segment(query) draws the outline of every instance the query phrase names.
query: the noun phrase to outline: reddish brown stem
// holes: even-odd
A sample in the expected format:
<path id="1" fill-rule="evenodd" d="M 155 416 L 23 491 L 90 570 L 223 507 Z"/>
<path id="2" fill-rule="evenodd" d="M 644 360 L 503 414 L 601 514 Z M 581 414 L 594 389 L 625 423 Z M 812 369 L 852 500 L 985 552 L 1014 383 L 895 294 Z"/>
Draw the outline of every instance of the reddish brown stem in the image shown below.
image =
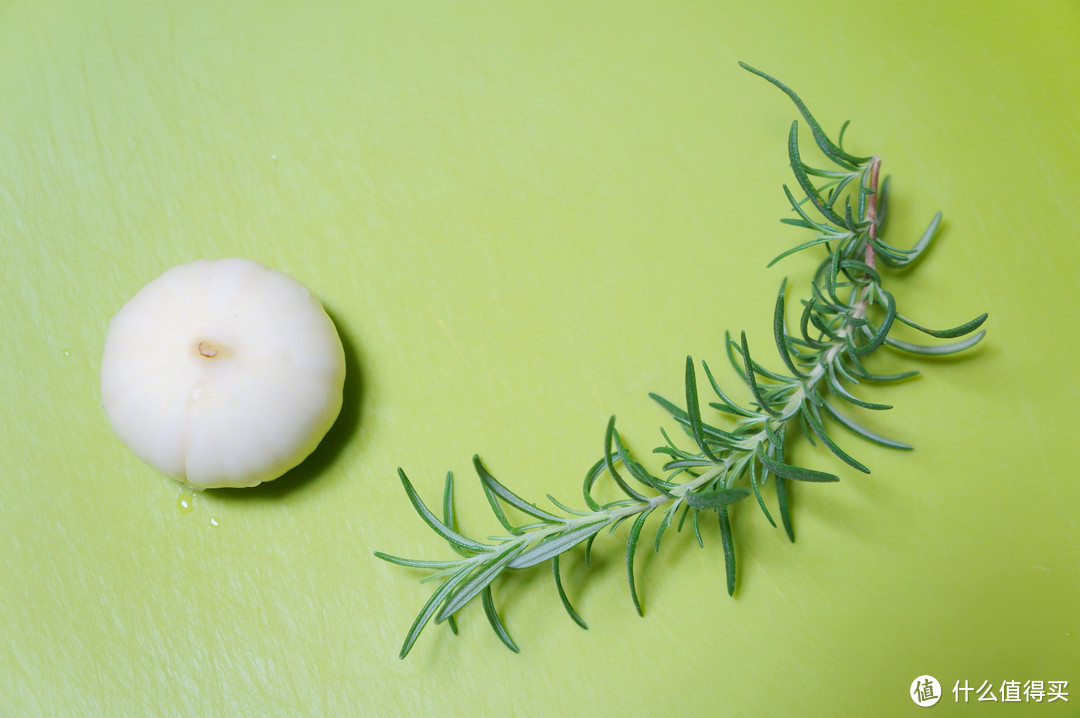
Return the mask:
<path id="1" fill-rule="evenodd" d="M 875 155 L 871 161 L 869 184 L 870 193 L 867 206 L 867 218 L 870 223 L 868 232 L 870 239 L 877 240 L 877 216 L 879 174 L 881 159 Z M 876 254 L 872 244 L 868 240 L 865 250 L 865 262 L 871 269 L 875 267 Z"/>
<path id="2" fill-rule="evenodd" d="M 866 216 L 869 221 L 868 235 L 870 239 L 877 240 L 877 218 L 879 174 L 881 159 L 875 155 L 871 160 L 869 183 L 868 189 L 871 191 L 867 204 Z M 867 284 L 863 289 L 857 302 L 853 307 L 852 316 L 863 317 L 865 314 L 871 288 Z M 868 239 L 865 249 L 864 260 L 866 265 L 872 269 L 876 267 L 876 253 L 872 243 Z"/>

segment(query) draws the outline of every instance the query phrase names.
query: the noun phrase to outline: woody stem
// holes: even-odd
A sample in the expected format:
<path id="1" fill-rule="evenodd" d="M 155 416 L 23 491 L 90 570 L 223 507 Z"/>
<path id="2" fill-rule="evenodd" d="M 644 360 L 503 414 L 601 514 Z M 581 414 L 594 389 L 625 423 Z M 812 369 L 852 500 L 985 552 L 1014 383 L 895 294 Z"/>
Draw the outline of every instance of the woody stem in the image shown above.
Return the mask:
<path id="1" fill-rule="evenodd" d="M 879 173 L 881 161 L 879 157 L 875 156 L 871 160 L 869 184 L 870 195 L 868 200 L 866 217 L 870 222 L 868 232 L 870 239 L 877 241 L 877 219 L 878 197 Z M 875 267 L 876 254 L 872 245 L 868 240 L 865 250 L 865 262 L 871 269 Z"/>

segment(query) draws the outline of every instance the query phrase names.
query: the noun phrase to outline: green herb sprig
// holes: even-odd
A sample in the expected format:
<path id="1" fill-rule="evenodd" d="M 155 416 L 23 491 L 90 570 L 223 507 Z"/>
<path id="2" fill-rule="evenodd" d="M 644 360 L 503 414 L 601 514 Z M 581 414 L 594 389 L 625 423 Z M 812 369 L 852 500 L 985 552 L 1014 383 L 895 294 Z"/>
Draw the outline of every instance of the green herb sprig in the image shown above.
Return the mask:
<path id="1" fill-rule="evenodd" d="M 376 552 L 377 557 L 399 565 L 432 571 L 426 579 L 440 582 L 407 633 L 400 655 L 403 659 L 432 618 L 456 631 L 455 614 L 478 596 L 494 632 L 509 649 L 519 651 L 494 606 L 491 582 L 505 573 L 549 562 L 559 598 L 574 623 L 588 628 L 563 589 L 559 557 L 583 543 L 586 568 L 597 536 L 632 520 L 624 549 L 631 599 L 642 614 L 633 561 L 650 515 L 660 516 L 651 545 L 657 552 L 668 527 L 681 531 L 688 517 L 699 546 L 701 515 L 714 512 L 718 519 L 725 561 L 728 594 L 734 594 L 736 579 L 734 536 L 728 507 L 752 496 L 768 522 L 777 525 L 761 491 L 770 476 L 775 483 L 776 509 L 788 538 L 795 541 L 789 505 L 790 482 L 838 482 L 836 475 L 792 464 L 785 451 L 795 430 L 814 443 L 817 439 L 845 463 L 864 473 L 870 470 L 838 445 L 829 429 L 830 420 L 868 441 L 894 449 L 911 450 L 910 445 L 872 433 L 837 407 L 847 404 L 874 411 L 892 407 L 858 398 L 849 387 L 867 382 L 895 382 L 919 373 L 876 374 L 865 365 L 869 355 L 886 345 L 914 354 L 941 355 L 967 350 L 983 339 L 986 314 L 951 329 L 931 330 L 899 313 L 894 295 L 884 288 L 879 263 L 890 270 L 912 265 L 932 242 L 942 217 L 939 211 L 912 249 L 899 249 L 881 238 L 887 217 L 888 177 L 879 182 L 881 159 L 852 155 L 843 149 L 844 123 L 834 144 L 797 94 L 782 82 L 741 62 L 741 67 L 777 86 L 795 103 L 831 168 L 814 168 L 802 161 L 796 120 L 788 135 L 789 160 L 801 197 L 782 187 L 795 215 L 781 222 L 811 231 L 814 237 L 781 253 L 768 266 L 796 252 L 822 246 L 828 253 L 812 277 L 810 298 L 803 300 L 798 334 L 785 327 L 785 279 L 774 303 L 773 335 L 785 371 L 771 371 L 752 357 L 745 333 L 726 339 L 727 358 L 749 389 L 752 401 L 742 405 L 721 389 L 706 363 L 700 364 L 717 399 L 708 405 L 731 420 L 722 428 L 703 421 L 694 360 L 687 356 L 685 368 L 685 409 L 655 394 L 651 395 L 693 441 L 693 449 L 680 448 L 662 428 L 664 443 L 653 451 L 667 456 L 663 477 L 652 474 L 629 453 L 611 418 L 605 432 L 603 456 L 586 474 L 582 491 L 585 510 L 574 509 L 547 495 L 554 508 L 551 512 L 523 499 L 493 477 L 478 456 L 472 460 L 491 509 L 507 534 L 481 540 L 465 536 L 456 528 L 453 474 L 446 475 L 441 518 L 426 506 L 403 471 L 397 470 L 408 497 L 420 517 L 459 554 L 449 560 L 414 560 Z M 933 337 L 958 341 L 925 346 L 905 342 L 890 336 L 897 321 Z M 593 488 L 602 477 L 615 483 L 623 497 L 603 503 L 594 497 Z M 522 524 L 510 520 L 506 506 L 528 517 Z"/>

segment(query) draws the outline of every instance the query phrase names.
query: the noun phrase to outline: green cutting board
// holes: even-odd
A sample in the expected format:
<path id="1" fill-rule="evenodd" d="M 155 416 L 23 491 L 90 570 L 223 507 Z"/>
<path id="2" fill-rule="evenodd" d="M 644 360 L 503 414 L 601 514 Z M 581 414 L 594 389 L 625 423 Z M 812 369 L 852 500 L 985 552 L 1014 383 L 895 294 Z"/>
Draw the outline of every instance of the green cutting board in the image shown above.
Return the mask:
<path id="1" fill-rule="evenodd" d="M 791 0 L 678 3 L 282 2 L 7 0 L 0 2 L 0 370 L 6 393 L 0 416 L 0 715 L 881 716 L 919 714 L 908 690 L 917 675 L 934 675 L 943 686 L 937 714 L 1075 715 L 1080 699 L 1080 581 L 1077 320 L 1080 262 L 1080 9 L 1076 2 L 869 2 L 830 7 Z M 453 556 L 413 512 L 395 473 L 402 466 L 427 502 L 438 504 L 446 470 L 456 471 L 461 524 L 480 537 L 498 530 L 470 467 L 477 451 L 497 477 L 533 501 L 549 493 L 578 507 L 583 474 L 599 456 L 609 415 L 644 458 L 672 424 L 647 393 L 680 396 L 685 356 L 707 360 L 737 393 L 724 357 L 724 330 L 744 330 L 767 364 L 774 293 L 786 275 L 791 303 L 804 294 L 812 256 L 764 265 L 805 236 L 786 226 L 787 130 L 797 111 L 781 93 L 736 66 L 743 59 L 792 83 L 831 132 L 852 119 L 844 144 L 855 153 L 879 153 L 893 180 L 889 237 L 909 247 L 938 208 L 946 215 L 941 238 L 917 271 L 888 278 L 904 312 L 930 325 L 950 326 L 989 311 L 987 340 L 964 358 L 928 361 L 885 355 L 879 367 L 924 370 L 920 379 L 863 393 L 896 409 L 867 419 L 874 429 L 917 446 L 899 454 L 849 438 L 844 446 L 874 470 L 865 477 L 804 440 L 791 448 L 798 462 L 841 475 L 840 484 L 795 487 L 793 545 L 750 504 L 735 511 L 739 588 L 727 598 L 719 530 L 705 525 L 702 550 L 686 530 L 637 558 L 645 619 L 634 612 L 621 562 L 626 528 L 597 541 L 588 573 L 577 554 L 563 565 L 567 592 L 591 628 L 583 632 L 568 619 L 544 568 L 495 583 L 496 600 L 521 654 L 502 647 L 476 604 L 459 614 L 460 636 L 431 625 L 404 662 L 396 654 L 430 589 L 419 573 L 377 561 L 373 551 L 433 559 Z M 255 489 L 208 491 L 181 509 L 179 485 L 140 462 L 110 431 L 99 398 L 100 357 L 110 317 L 146 282 L 179 262 L 244 255 L 294 275 L 322 300 L 342 333 L 349 367 L 343 415 L 313 457 L 281 480 Z M 1070 681 L 1070 702 L 955 703 L 955 682 Z"/>

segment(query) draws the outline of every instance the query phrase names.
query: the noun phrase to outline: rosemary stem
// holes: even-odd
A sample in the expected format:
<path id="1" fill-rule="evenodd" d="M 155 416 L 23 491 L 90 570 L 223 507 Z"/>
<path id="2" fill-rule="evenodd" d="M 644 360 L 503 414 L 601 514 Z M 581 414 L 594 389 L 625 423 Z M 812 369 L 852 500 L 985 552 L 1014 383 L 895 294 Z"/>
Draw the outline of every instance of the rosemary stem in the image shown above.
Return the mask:
<path id="1" fill-rule="evenodd" d="M 562 523 L 540 526 L 513 537 L 503 537 L 504 540 L 512 541 L 519 545 L 527 545 L 539 542 L 550 536 L 562 533 L 585 525 L 601 523 L 605 526 L 627 517 L 654 510 L 673 500 L 681 500 L 687 494 L 707 484 L 723 474 L 740 457 L 736 454 L 732 454 L 697 477 L 673 489 L 671 494 L 659 494 L 644 502 L 635 502 L 621 505 L 568 520 Z"/>
<path id="2" fill-rule="evenodd" d="M 866 213 L 869 224 L 868 232 L 870 239 L 877 241 L 877 214 L 879 177 L 881 158 L 875 155 L 871 159 L 869 171 L 869 186 L 870 194 L 867 203 Z M 876 254 L 872 244 L 869 240 L 865 249 L 865 263 L 873 269 L 876 265 Z"/>
<path id="3" fill-rule="evenodd" d="M 784 186 L 785 195 L 799 218 L 784 218 L 785 223 L 816 231 L 816 237 L 780 254 L 773 263 L 793 253 L 822 245 L 829 253 L 814 275 L 811 298 L 802 302 L 801 337 L 787 334 L 783 284 L 772 320 L 775 339 L 788 373 L 771 371 L 751 359 L 745 333 L 740 344 L 727 338 L 728 357 L 754 398 L 742 406 L 719 389 L 708 367 L 704 367 L 721 403 L 709 404 L 733 418 L 734 428 L 722 429 L 703 423 L 693 359 L 686 357 L 686 409 L 653 394 L 696 443 L 698 451 L 679 448 L 661 428 L 665 443 L 654 451 L 671 457 L 661 475 L 653 475 L 629 453 L 614 428 L 614 418 L 608 423 L 604 457 L 586 475 L 582 488 L 588 510 L 574 510 L 548 495 L 559 511 L 552 514 L 512 492 L 488 473 L 476 456 L 474 462 L 492 509 L 507 533 L 478 540 L 460 534 L 455 527 L 452 475 L 446 477 L 442 521 L 425 506 L 401 470 L 401 479 L 416 511 L 461 557 L 453 561 L 425 561 L 375 554 L 390 563 L 433 571 L 431 578 L 442 582 L 424 605 L 406 636 L 400 655 L 404 658 L 427 623 L 448 621 L 456 634 L 454 614 L 479 596 L 488 620 L 500 640 L 513 651 L 518 651 L 493 603 L 490 585 L 502 573 L 550 562 L 558 594 L 571 619 L 586 628 L 563 589 L 558 558 L 584 543 L 587 567 L 594 537 L 606 528 L 609 534 L 631 517 L 624 556 L 634 606 L 641 612 L 633 560 L 647 519 L 656 509 L 663 512 L 652 546 L 659 551 L 661 537 L 682 508 L 675 530 L 679 532 L 688 515 L 700 544 L 699 514 L 715 512 L 718 518 L 729 594 L 734 595 L 736 584 L 736 550 L 729 507 L 753 494 L 768 522 L 777 527 L 760 489 L 767 476 L 774 476 L 779 517 L 788 538 L 794 542 L 788 482 L 836 482 L 839 476 L 793 464 L 785 444 L 800 429 L 809 440 L 815 434 L 832 453 L 854 468 L 869 474 L 869 469 L 838 447 L 829 435 L 832 420 L 872 443 L 900 450 L 913 447 L 867 430 L 833 405 L 842 401 L 867 409 L 888 409 L 853 396 L 844 383 L 861 379 L 892 380 L 915 374 L 875 375 L 862 366 L 864 358 L 887 343 L 911 353 L 935 355 L 959 352 L 980 342 L 985 314 L 950 330 L 930 330 L 898 315 L 894 296 L 882 288 L 877 255 L 888 268 L 912 263 L 931 241 L 940 221 L 939 212 L 912 250 L 898 249 L 878 237 L 885 212 L 885 196 L 879 196 L 880 156 L 853 156 L 842 149 L 843 129 L 834 144 L 795 92 L 768 74 L 739 63 L 786 93 L 813 131 L 816 144 L 838 169 L 812 168 L 803 161 L 798 146 L 798 122 L 791 123 L 787 150 L 795 178 L 805 196 L 800 199 Z M 971 336 L 958 342 L 928 346 L 893 340 L 889 335 L 895 319 L 938 339 Z M 605 471 L 626 497 L 601 504 L 592 495 L 594 484 Z M 508 506 L 532 518 L 522 524 L 511 522 L 503 509 Z M 645 488 L 633 488 L 616 467 L 617 463 Z M 880 302 L 880 321 L 868 319 L 870 305 Z"/>
<path id="4" fill-rule="evenodd" d="M 873 245 L 877 240 L 877 216 L 879 177 L 881 158 L 875 155 L 871 159 L 869 166 L 869 177 L 868 188 L 870 192 L 866 208 L 866 217 L 869 223 L 868 232 L 868 237 L 865 248 L 864 258 L 865 264 L 874 270 L 876 266 L 876 252 Z M 861 318 L 865 314 L 870 295 L 870 287 L 868 284 L 863 290 L 860 298 L 853 308 L 853 315 Z"/>

